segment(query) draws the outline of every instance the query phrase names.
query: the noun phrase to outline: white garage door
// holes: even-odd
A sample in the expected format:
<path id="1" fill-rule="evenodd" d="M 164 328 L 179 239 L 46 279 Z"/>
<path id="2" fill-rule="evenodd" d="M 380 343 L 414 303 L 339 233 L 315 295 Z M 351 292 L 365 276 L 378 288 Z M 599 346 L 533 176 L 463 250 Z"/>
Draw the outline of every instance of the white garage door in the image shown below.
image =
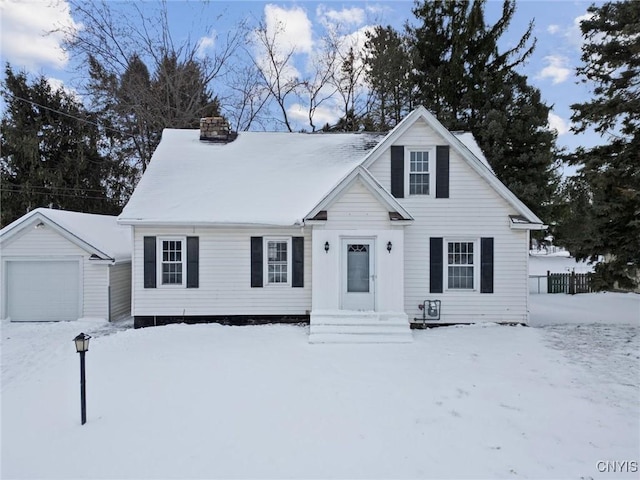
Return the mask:
<path id="1" fill-rule="evenodd" d="M 12 321 L 57 321 L 76 320 L 79 316 L 79 261 L 7 261 L 7 313 Z"/>

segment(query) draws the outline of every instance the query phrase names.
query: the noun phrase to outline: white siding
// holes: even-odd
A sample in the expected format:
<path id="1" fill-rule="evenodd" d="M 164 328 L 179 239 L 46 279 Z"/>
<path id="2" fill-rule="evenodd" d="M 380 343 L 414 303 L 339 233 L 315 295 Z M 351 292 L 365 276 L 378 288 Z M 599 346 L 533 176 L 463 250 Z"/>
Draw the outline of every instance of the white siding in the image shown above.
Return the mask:
<path id="1" fill-rule="evenodd" d="M 84 263 L 83 285 L 84 289 L 83 298 L 83 317 L 92 318 L 108 319 L 108 284 L 109 286 L 108 271 L 109 265 L 102 262 L 99 263 L 85 258 Z"/>
<path id="2" fill-rule="evenodd" d="M 180 316 L 251 315 L 306 315 L 311 308 L 311 231 L 302 232 L 300 228 L 280 229 L 266 228 L 262 229 L 182 228 L 161 228 L 134 227 L 134 252 L 133 257 L 134 297 L 133 316 Z M 199 288 L 182 288 L 170 287 L 144 288 L 143 241 L 144 236 L 164 236 L 199 236 Z M 267 286 L 260 288 L 251 288 L 250 240 L 251 236 L 304 236 L 304 287 L 296 288 L 289 286 Z"/>
<path id="3" fill-rule="evenodd" d="M 110 300 L 111 304 L 110 309 L 110 320 L 114 320 L 131 315 L 131 262 L 123 262 L 110 266 L 109 271 Z"/>
<path id="4" fill-rule="evenodd" d="M 471 168 L 461 156 L 451 148 L 450 155 L 450 199 L 437 199 L 432 196 L 413 196 L 397 200 L 414 216 L 415 221 L 405 229 L 405 310 L 410 319 L 422 316 L 418 306 L 424 299 L 442 299 L 442 322 L 513 321 L 527 321 L 528 277 L 527 266 L 528 244 L 528 231 L 514 231 L 509 228 L 508 215 L 518 213 Z M 444 293 L 429 294 L 429 237 L 442 237 L 446 240 L 466 239 L 471 240 L 487 237 L 494 237 L 494 294 L 479 294 L 479 284 L 476 291 L 448 291 L 444 284 Z M 447 144 L 420 119 L 394 144 L 408 146 L 430 146 Z M 387 149 L 368 170 L 390 191 L 390 153 Z"/>
<path id="5" fill-rule="evenodd" d="M 81 317 L 107 319 L 107 303 L 108 265 L 89 260 L 90 254 L 47 226 L 37 229 L 30 226 L 25 226 L 23 232 L 18 233 L 14 237 L 3 243 L 1 253 L 3 259 L 27 259 L 36 261 L 41 259 L 82 258 L 81 265 L 81 273 L 82 283 L 80 293 L 82 297 L 82 306 Z M 6 313 L 5 303 L 6 289 L 3 285 L 0 289 L 2 293 L 2 303 L 0 310 L 4 319 Z M 4 272 L 4 262 L 1 262 L 3 271 L 0 277 L 3 284 L 6 280 L 6 272 Z"/>
<path id="6" fill-rule="evenodd" d="M 327 211 L 328 215 L 328 219 L 324 227 L 326 229 L 342 229 L 346 230 L 357 229 L 390 229 L 389 211 L 373 195 L 362 182 L 358 179 L 335 201 L 331 204 Z"/>

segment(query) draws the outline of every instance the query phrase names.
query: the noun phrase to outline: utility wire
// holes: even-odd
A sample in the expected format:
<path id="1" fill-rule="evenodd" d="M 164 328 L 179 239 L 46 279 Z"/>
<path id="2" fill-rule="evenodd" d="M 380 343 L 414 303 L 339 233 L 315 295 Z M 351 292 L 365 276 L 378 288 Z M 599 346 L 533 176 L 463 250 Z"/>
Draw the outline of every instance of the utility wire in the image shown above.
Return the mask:
<path id="1" fill-rule="evenodd" d="M 60 193 L 51 194 L 47 192 L 37 192 L 29 192 L 32 194 L 39 195 L 43 195 L 55 197 L 63 197 L 78 198 L 98 200 L 113 201 L 115 198 L 92 196 L 84 195 L 80 195 Z M 4 191 L 12 193 L 16 193 L 16 190 L 10 190 L 0 187 L 0 191 Z"/>
<path id="2" fill-rule="evenodd" d="M 7 190 L 11 189 L 16 190 L 32 190 L 36 189 L 41 190 L 61 190 L 72 191 L 95 192 L 103 192 L 103 190 L 98 189 L 94 189 L 79 187 L 67 187 L 47 186 L 43 186 L 33 185 L 28 187 L 20 185 L 10 185 L 5 184 L 2 188 L 3 190 Z M 121 186 L 129 185 L 126 183 L 117 183 L 117 185 L 123 185 Z"/>
<path id="3" fill-rule="evenodd" d="M 96 122 L 93 122 L 89 120 L 75 116 L 65 112 L 51 108 L 33 101 L 16 95 L 11 92 L 6 91 L 5 94 L 9 95 L 14 98 L 49 111 L 54 112 L 59 114 L 76 120 L 82 122 L 117 133 L 124 136 L 134 137 L 134 135 L 120 131 L 110 127 L 102 126 Z"/>

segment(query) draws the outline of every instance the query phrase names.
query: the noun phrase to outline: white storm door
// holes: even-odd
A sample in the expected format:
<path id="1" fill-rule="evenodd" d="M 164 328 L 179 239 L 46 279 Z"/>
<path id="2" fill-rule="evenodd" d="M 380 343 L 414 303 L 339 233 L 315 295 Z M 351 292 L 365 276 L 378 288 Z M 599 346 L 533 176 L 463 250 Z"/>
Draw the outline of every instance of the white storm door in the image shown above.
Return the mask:
<path id="1" fill-rule="evenodd" d="M 369 311 L 375 310 L 375 241 L 371 239 L 348 238 L 342 240 L 341 250 L 342 262 L 342 309 L 346 310 Z"/>

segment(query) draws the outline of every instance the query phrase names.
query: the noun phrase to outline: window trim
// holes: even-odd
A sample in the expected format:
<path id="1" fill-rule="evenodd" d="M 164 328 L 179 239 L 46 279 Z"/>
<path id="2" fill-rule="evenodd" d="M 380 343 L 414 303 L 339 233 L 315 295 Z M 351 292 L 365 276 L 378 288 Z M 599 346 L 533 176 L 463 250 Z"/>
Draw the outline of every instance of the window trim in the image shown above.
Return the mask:
<path id="1" fill-rule="evenodd" d="M 426 198 L 435 197 L 436 179 L 436 146 L 405 146 L 404 151 L 404 169 L 405 173 L 404 178 L 404 185 L 405 197 L 411 197 Z M 414 194 L 410 193 L 411 159 L 411 152 L 427 152 L 429 159 L 429 168 L 427 173 L 429 174 L 429 194 Z"/>
<path id="2" fill-rule="evenodd" d="M 275 288 L 282 287 L 291 287 L 292 283 L 292 237 L 278 236 L 274 236 L 272 237 L 263 237 L 263 286 Z M 269 282 L 268 269 L 269 266 L 268 247 L 269 242 L 283 242 L 287 244 L 287 282 Z"/>
<path id="3" fill-rule="evenodd" d="M 443 243 L 443 287 L 444 291 L 459 292 L 480 292 L 480 275 L 481 263 L 480 238 L 456 237 L 444 238 Z M 471 265 L 473 268 L 473 288 L 461 288 L 449 287 L 449 266 L 451 266 L 448 261 L 448 247 L 450 243 L 473 243 L 473 264 Z"/>
<path id="4" fill-rule="evenodd" d="M 187 265 L 186 236 L 157 236 L 157 250 L 156 254 L 157 264 L 156 270 L 157 286 L 159 288 L 186 288 Z M 182 279 L 182 283 L 168 284 L 164 284 L 162 281 L 163 260 L 162 256 L 163 250 L 162 246 L 164 241 L 177 241 L 181 242 L 181 249 Z"/>

